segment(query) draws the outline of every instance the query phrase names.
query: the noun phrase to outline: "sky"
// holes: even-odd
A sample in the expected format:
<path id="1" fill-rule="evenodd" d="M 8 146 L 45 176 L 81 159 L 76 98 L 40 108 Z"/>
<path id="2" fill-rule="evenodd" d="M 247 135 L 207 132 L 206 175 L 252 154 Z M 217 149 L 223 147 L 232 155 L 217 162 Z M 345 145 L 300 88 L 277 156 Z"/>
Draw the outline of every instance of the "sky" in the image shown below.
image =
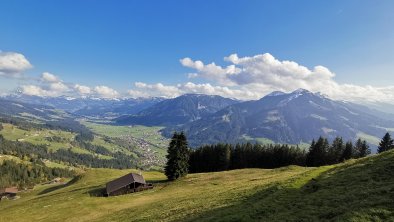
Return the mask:
<path id="1" fill-rule="evenodd" d="M 0 94 L 12 92 L 17 89 L 28 95 L 49 96 L 91 96 L 107 98 L 160 96 L 173 97 L 186 93 L 198 93 L 213 94 L 245 100 L 259 98 L 273 91 L 290 92 L 301 87 L 314 92 L 321 92 L 335 99 L 355 101 L 365 100 L 394 103 L 394 0 L 369 0 L 293 1 L 289 0 L 241 1 L 221 0 L 207 1 L 148 1 L 60 0 L 56 1 L 46 0 L 36 1 L 0 0 Z"/>

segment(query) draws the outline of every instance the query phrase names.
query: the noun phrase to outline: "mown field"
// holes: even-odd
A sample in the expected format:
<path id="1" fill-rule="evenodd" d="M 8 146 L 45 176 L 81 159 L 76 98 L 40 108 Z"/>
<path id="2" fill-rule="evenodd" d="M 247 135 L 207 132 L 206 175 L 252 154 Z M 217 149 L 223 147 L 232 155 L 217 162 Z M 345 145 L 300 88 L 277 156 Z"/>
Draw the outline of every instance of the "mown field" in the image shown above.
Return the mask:
<path id="1" fill-rule="evenodd" d="M 341 164 L 316 168 L 309 168 L 293 166 L 270 170 L 266 169 L 246 169 L 212 173 L 192 174 L 176 182 L 166 182 L 163 174 L 156 172 L 142 172 L 147 180 L 155 183 L 155 189 L 143 192 L 108 198 L 96 196 L 104 186 L 106 182 L 129 172 L 130 170 L 88 169 L 80 178 L 67 186 L 59 185 L 46 185 L 38 186 L 32 191 L 21 193 L 21 199 L 14 201 L 0 201 L 0 221 L 187 221 L 394 221 L 394 151 L 381 154 L 357 160 L 351 160 Z"/>

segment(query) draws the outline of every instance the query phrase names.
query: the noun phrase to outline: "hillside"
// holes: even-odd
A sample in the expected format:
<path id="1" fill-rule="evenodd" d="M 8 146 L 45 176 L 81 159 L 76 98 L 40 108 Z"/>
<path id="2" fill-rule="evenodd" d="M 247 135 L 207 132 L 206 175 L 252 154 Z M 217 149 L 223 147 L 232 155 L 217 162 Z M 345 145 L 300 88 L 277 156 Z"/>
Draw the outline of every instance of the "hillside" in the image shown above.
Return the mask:
<path id="1" fill-rule="evenodd" d="M 54 185 L 37 186 L 35 190 L 21 194 L 22 198 L 16 201 L 0 201 L 0 221 L 153 221 L 157 220 L 168 221 L 293 221 L 390 221 L 394 220 L 394 170 L 394 151 L 384 153 L 357 160 L 351 160 L 341 164 L 316 168 L 309 168 L 293 166 L 270 170 L 266 169 L 246 169 L 213 173 L 191 174 L 185 178 L 172 183 L 165 182 L 165 177 L 161 173 L 151 172 L 144 172 L 145 179 L 156 183 L 153 190 L 110 198 L 95 197 L 107 181 L 130 172 L 126 170 L 90 169 L 78 179 L 73 181 L 68 186 Z"/>
<path id="2" fill-rule="evenodd" d="M 63 130 L 57 128 L 53 129 L 41 124 L 30 124 L 24 121 L 17 125 L 0 122 L 2 128 L 0 128 L 0 136 L 13 143 L 21 143 L 12 148 L 13 155 L 16 155 L 14 148 L 19 147 L 24 144 L 31 149 L 30 144 L 42 147 L 35 151 L 29 150 L 29 154 L 38 155 L 39 150 L 45 151 L 39 155 L 44 155 L 47 151 L 57 154 L 57 157 L 53 156 L 46 156 L 45 159 L 52 158 L 49 160 L 62 164 L 69 165 L 73 165 L 77 164 L 94 167 L 91 163 L 95 165 L 100 163 L 105 164 L 98 167 L 113 167 L 114 164 L 120 167 L 119 162 L 128 162 L 124 167 L 129 165 L 138 166 L 144 169 L 159 169 L 163 166 L 165 159 L 166 147 L 168 143 L 166 139 L 161 136 L 159 132 L 160 128 L 146 127 L 137 126 L 133 127 L 121 127 L 83 122 L 87 127 L 84 134 L 92 134 L 92 140 L 80 141 L 77 139 L 79 135 L 78 131 L 70 130 L 64 130 L 68 125 L 62 126 Z M 73 159 L 63 159 L 65 155 Z M 74 122 L 71 122 L 76 129 Z M 82 124 L 81 127 L 86 127 Z"/>

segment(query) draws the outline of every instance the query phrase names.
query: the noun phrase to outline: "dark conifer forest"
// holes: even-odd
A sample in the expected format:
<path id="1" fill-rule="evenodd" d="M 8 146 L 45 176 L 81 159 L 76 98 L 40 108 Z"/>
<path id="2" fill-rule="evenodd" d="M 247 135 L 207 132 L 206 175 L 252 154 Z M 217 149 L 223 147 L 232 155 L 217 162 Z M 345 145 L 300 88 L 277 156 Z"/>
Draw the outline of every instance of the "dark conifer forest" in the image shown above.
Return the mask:
<path id="1" fill-rule="evenodd" d="M 308 151 L 302 149 L 297 146 L 274 144 L 265 145 L 248 143 L 232 145 L 233 144 L 219 144 L 202 146 L 194 150 L 190 150 L 189 172 L 193 173 L 202 172 L 211 172 L 235 169 L 252 168 L 276 168 L 290 165 L 309 166 L 313 167 L 339 163 L 350 158 L 359 158 L 367 156 L 371 152 L 365 140 L 358 139 L 354 146 L 351 141 L 344 143 L 342 138 L 338 137 L 330 144 L 326 138 L 321 137 L 316 141 L 312 142 Z"/>

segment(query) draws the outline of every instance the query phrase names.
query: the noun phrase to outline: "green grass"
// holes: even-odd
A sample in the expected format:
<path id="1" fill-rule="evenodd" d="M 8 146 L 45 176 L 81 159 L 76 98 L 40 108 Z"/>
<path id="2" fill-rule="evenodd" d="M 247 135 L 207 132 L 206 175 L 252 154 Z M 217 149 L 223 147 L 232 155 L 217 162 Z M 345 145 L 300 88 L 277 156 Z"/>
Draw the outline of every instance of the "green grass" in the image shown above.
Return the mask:
<path id="1" fill-rule="evenodd" d="M 15 201 L 1 201 L 0 206 L 0 221 L 394 221 L 394 150 L 386 153 L 357 160 L 351 160 L 341 164 L 316 168 L 310 168 L 291 166 L 272 170 L 266 169 L 248 169 L 211 173 L 191 174 L 186 177 L 175 182 L 166 182 L 163 174 L 156 172 L 143 172 L 144 177 L 148 180 L 156 181 L 154 189 L 142 192 L 120 196 L 107 198 L 94 196 L 104 187 L 105 183 L 129 172 L 128 170 L 94 169 L 87 170 L 78 181 L 68 186 L 57 186 L 50 185 L 38 186 L 32 191 L 21 194 L 22 198 Z"/>
<path id="2" fill-rule="evenodd" d="M 242 138 L 243 139 L 247 140 L 248 141 L 256 141 L 257 143 L 264 144 L 274 144 L 276 143 L 271 140 L 267 138 L 254 138 L 247 135 L 243 135 Z"/>
<path id="3" fill-rule="evenodd" d="M 10 160 L 14 161 L 18 163 L 26 162 L 28 161 L 23 161 L 19 158 L 11 155 L 8 155 L 0 154 L 0 164 L 5 160 Z"/>
<path id="4" fill-rule="evenodd" d="M 44 162 L 46 164 L 44 165 L 50 168 L 68 168 L 69 166 L 59 163 L 54 162 L 47 160 Z"/>

